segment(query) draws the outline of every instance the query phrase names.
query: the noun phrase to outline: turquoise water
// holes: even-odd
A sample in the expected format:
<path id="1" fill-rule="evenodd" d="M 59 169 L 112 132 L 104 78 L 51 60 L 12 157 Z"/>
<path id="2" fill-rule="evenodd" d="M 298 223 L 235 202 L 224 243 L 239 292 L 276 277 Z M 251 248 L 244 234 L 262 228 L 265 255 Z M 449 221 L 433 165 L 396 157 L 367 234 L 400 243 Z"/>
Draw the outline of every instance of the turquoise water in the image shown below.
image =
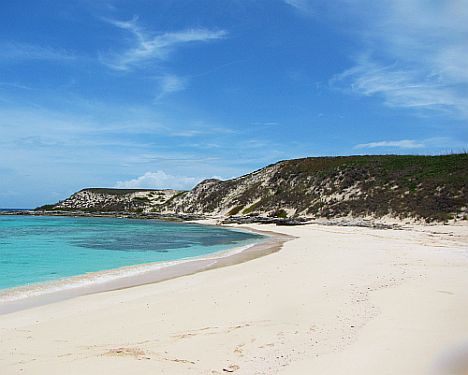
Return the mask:
<path id="1" fill-rule="evenodd" d="M 0 216 L 0 289 L 53 280 L 86 273 L 151 262 L 174 260 L 202 255 L 248 244 L 260 240 L 262 236 L 216 227 L 155 221 L 108 218 L 91 218 L 15 216 Z"/>

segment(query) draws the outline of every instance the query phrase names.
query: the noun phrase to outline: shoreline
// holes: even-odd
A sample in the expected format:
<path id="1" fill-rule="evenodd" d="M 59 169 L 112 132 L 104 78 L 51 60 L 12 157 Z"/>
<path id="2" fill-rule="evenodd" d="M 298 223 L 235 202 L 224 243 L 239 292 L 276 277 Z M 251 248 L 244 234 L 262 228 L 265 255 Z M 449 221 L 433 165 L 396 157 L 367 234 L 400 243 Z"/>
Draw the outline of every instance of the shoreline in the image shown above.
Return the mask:
<path id="1" fill-rule="evenodd" d="M 340 216 L 335 218 L 319 217 L 300 217 L 282 218 L 266 216 L 260 214 L 255 216 L 217 215 L 178 213 L 149 213 L 102 211 L 79 211 L 69 210 L 43 211 L 18 209 L 16 210 L 0 209 L 0 216 L 27 216 L 50 217 L 96 218 L 106 218 L 140 220 L 160 221 L 167 222 L 208 224 L 209 225 L 222 225 L 229 226 L 233 225 L 272 224 L 292 226 L 315 224 L 334 226 L 349 226 L 366 227 L 378 229 L 396 229 L 413 225 L 424 226 L 455 225 L 462 225 L 466 224 L 465 220 L 460 219 L 440 220 L 428 220 L 422 217 L 395 217 L 390 215 L 378 216 Z"/>
<path id="2" fill-rule="evenodd" d="M 64 278 L 47 282 L 9 288 L 0 291 L 0 315 L 11 313 L 86 295 L 94 294 L 123 289 L 160 282 L 209 270 L 241 263 L 279 251 L 283 243 L 287 241 L 288 237 L 272 232 L 268 232 L 241 227 L 225 226 L 225 229 L 246 231 L 263 235 L 263 239 L 258 242 L 241 246 L 235 246 L 228 249 L 194 257 L 180 259 L 169 261 L 153 262 L 88 273 Z M 193 223 L 204 225 L 215 225 L 214 223 L 194 221 Z"/>
<path id="3" fill-rule="evenodd" d="M 69 375 L 106 373 L 145 375 L 151 373 L 183 374 L 292 375 L 311 373 L 341 375 L 387 375 L 400 374 L 423 375 L 460 375 L 468 372 L 468 289 L 468 225 L 446 226 L 414 226 L 399 230 L 313 224 L 293 227 L 255 224 L 247 226 L 252 230 L 272 231 L 292 238 L 283 244 L 282 250 L 250 261 L 151 284 L 83 296 L 0 316 L 0 362 L 4 375 L 18 374 L 49 375 L 51 370 Z"/>

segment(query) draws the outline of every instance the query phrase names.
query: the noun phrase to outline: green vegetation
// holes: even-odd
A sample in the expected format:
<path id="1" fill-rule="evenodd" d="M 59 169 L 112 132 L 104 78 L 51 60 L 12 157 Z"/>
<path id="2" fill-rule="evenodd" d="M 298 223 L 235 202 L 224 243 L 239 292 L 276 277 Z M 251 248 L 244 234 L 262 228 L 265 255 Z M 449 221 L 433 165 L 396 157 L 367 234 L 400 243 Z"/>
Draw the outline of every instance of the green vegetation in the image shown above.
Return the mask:
<path id="1" fill-rule="evenodd" d="M 147 197 L 134 197 L 133 199 L 140 202 L 149 202 L 149 198 Z"/>
<path id="2" fill-rule="evenodd" d="M 279 209 L 275 211 L 274 211 L 271 216 L 273 217 L 285 219 L 289 217 L 288 216 L 287 212 L 283 209 Z"/>
<path id="3" fill-rule="evenodd" d="M 413 216 L 433 220 L 448 220 L 463 207 L 467 205 L 468 167 L 468 153 L 437 156 L 390 155 L 380 156 L 365 156 L 310 158 L 287 161 L 282 164 L 279 172 L 286 181 L 293 181 L 293 188 L 289 188 L 286 199 L 292 207 L 299 205 L 308 206 L 307 213 L 330 217 L 352 214 L 358 216 L 371 215 L 382 216 L 388 214 L 403 217 Z M 320 201 L 321 197 L 342 193 L 351 187 L 360 193 L 345 200 L 336 200 Z M 310 186 L 316 187 L 315 192 L 311 191 Z"/>
<path id="4" fill-rule="evenodd" d="M 262 205 L 262 201 L 259 201 L 246 208 L 241 212 L 244 214 L 248 214 L 253 213 L 256 209 Z"/>
<path id="5" fill-rule="evenodd" d="M 237 206 L 231 209 L 227 214 L 228 216 L 232 216 L 238 214 L 244 206 L 242 205 L 238 205 L 240 206 Z"/>
<path id="6" fill-rule="evenodd" d="M 54 210 L 54 209 L 56 205 L 54 204 L 47 204 L 42 206 L 41 206 L 34 209 L 34 211 L 49 211 Z"/>

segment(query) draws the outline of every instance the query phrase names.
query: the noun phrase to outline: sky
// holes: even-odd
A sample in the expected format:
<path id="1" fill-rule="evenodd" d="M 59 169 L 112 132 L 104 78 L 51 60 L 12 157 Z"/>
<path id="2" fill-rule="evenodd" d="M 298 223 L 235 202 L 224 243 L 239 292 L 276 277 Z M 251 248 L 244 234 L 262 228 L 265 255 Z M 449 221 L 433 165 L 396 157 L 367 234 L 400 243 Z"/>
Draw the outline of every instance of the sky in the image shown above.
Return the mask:
<path id="1" fill-rule="evenodd" d="M 391 1 L 313 0 L 24 0 L 2 2 L 0 14 L 0 208 L 30 208 L 60 200 L 85 187 L 154 188 L 189 189 L 204 178 L 233 178 L 281 160 L 310 156 L 367 154 L 438 154 L 468 150 L 468 0 L 397 0 Z"/>

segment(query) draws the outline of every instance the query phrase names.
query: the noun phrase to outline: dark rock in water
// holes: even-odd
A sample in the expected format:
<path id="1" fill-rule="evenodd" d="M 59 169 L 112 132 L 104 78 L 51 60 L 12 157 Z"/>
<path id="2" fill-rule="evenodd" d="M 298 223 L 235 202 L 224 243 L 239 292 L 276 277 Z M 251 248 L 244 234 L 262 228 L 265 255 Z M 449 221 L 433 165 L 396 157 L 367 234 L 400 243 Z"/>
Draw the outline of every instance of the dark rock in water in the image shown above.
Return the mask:
<path id="1" fill-rule="evenodd" d="M 34 213 L 34 211 L 30 210 L 13 210 L 3 209 L 5 210 L 0 210 L 0 215 L 33 215 Z"/>

